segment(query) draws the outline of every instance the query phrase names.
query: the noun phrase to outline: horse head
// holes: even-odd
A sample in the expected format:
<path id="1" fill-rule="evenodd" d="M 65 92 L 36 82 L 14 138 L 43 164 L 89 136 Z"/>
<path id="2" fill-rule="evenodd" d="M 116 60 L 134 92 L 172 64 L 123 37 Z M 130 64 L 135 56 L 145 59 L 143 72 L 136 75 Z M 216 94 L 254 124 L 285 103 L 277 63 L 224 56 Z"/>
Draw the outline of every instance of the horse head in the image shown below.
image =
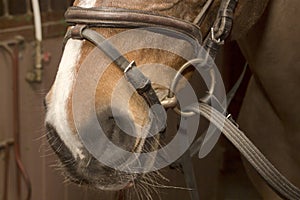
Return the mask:
<path id="1" fill-rule="evenodd" d="M 153 117 L 149 111 L 149 103 L 124 81 L 124 73 L 115 62 L 108 62 L 103 53 L 89 41 L 70 37 L 65 43 L 64 50 L 55 80 L 45 99 L 46 115 L 45 123 L 48 130 L 48 140 L 51 146 L 58 156 L 67 176 L 71 181 L 92 186 L 104 190 L 118 190 L 132 186 L 142 175 L 130 170 L 119 170 L 98 161 L 105 152 L 106 160 L 110 157 L 115 162 L 126 161 L 127 157 L 113 154 L 106 140 L 97 140 L 95 131 L 90 129 L 94 113 L 97 123 L 101 124 L 101 129 L 107 138 L 115 145 L 128 152 L 137 153 L 143 153 L 152 152 L 160 147 L 160 136 L 157 132 L 163 132 L 163 127 L 158 128 L 150 139 L 146 137 L 152 127 Z M 173 0 L 163 1 L 159 0 L 143 1 L 139 0 L 123 1 L 78 0 L 74 2 L 75 9 L 81 8 L 88 13 L 90 8 L 118 8 L 146 12 L 155 15 L 168 16 L 172 19 L 180 19 L 184 21 L 191 22 L 197 17 L 203 6 L 207 5 L 205 0 Z M 164 66 L 168 66 L 176 72 L 186 61 L 183 57 L 164 49 L 152 48 L 139 48 L 121 54 L 129 61 L 135 61 L 139 67 L 151 63 L 159 63 Z M 168 94 L 170 90 L 163 85 L 170 85 L 175 75 L 156 68 L 147 71 L 147 66 L 144 72 L 150 80 L 162 80 L 160 84 L 152 81 L 152 87 L 155 91 L 155 95 L 161 102 Z M 143 38 L 139 35 L 131 37 L 131 41 L 119 40 L 117 36 L 124 34 L 128 28 L 119 27 L 113 28 L 109 27 L 90 27 L 95 32 L 106 38 L 111 38 L 122 46 L 137 44 L 141 46 L 147 44 L 147 37 Z M 206 15 L 201 27 L 203 36 L 208 35 L 218 9 L 221 1 L 211 1 L 210 10 Z M 177 37 L 173 37 L 177 44 L 171 44 L 184 54 L 188 51 L 185 47 L 185 43 L 181 44 Z M 83 142 L 82 137 L 92 135 L 87 143 L 96 148 L 94 155 Z M 154 161 L 155 155 L 147 157 L 145 163 L 151 167 Z M 155 43 L 168 46 L 170 42 L 160 38 Z M 90 98 L 85 98 L 90 90 L 95 93 Z M 98 73 L 100 68 L 101 77 L 92 76 Z M 192 71 L 188 71 L 184 77 L 189 77 Z M 83 136 L 79 134 L 80 130 L 85 130 Z M 127 65 L 124 71 L 130 69 L 131 65 Z M 81 16 L 86 17 L 81 9 Z M 91 98 L 94 104 L 88 103 Z M 132 36 L 132 32 L 126 35 Z M 187 33 L 188 36 L 194 33 Z"/>

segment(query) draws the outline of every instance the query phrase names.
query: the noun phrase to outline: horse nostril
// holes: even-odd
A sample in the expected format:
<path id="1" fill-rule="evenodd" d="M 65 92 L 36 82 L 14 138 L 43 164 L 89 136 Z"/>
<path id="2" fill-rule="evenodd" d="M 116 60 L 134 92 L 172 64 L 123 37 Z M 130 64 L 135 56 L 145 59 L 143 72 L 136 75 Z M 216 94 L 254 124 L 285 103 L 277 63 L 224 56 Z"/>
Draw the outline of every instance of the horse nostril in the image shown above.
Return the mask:
<path id="1" fill-rule="evenodd" d="M 102 118 L 100 125 L 101 126 L 104 133 L 109 140 L 115 145 L 127 151 L 132 152 L 137 148 L 137 144 L 139 144 L 141 139 L 136 132 L 136 129 L 134 123 L 132 119 L 126 115 L 119 115 L 117 116 L 112 116 L 106 117 L 106 120 Z"/>
<path id="2" fill-rule="evenodd" d="M 122 137 L 125 135 L 132 136 L 130 137 L 135 137 L 135 129 L 133 123 L 129 120 L 122 117 L 110 117 L 108 118 L 107 129 L 107 133 L 110 135 L 116 134 L 120 134 L 123 135 L 118 137 Z"/>

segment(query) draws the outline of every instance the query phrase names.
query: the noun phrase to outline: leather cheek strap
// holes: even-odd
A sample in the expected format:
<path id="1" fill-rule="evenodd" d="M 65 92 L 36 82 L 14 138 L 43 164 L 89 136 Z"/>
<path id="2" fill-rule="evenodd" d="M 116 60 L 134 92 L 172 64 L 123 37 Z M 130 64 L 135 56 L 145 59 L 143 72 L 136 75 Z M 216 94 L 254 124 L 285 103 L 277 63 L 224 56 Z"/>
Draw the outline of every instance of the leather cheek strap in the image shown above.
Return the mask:
<path id="1" fill-rule="evenodd" d="M 134 88 L 144 99 L 150 107 L 150 108 L 155 105 L 159 105 L 158 109 L 152 110 L 155 117 L 154 119 L 157 119 L 157 121 L 164 121 L 159 118 L 164 115 L 164 109 L 159 100 L 153 88 L 152 87 L 151 82 L 136 66 L 135 62 L 130 62 L 113 46 L 106 39 L 106 38 L 99 33 L 93 30 L 89 29 L 87 25 L 78 24 L 68 30 L 64 39 L 64 45 L 66 44 L 67 40 L 71 38 L 73 39 L 86 40 L 92 43 L 109 57 L 124 73 L 127 80 Z M 162 128 L 165 129 L 164 125 Z"/>

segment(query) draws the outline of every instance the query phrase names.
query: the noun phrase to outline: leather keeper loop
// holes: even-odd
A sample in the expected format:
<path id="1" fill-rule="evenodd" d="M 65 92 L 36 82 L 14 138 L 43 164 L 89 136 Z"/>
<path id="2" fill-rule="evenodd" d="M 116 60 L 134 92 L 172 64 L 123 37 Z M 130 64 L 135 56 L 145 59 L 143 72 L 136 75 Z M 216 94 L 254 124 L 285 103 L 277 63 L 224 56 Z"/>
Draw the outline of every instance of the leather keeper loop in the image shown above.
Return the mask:
<path id="1" fill-rule="evenodd" d="M 85 28 L 87 28 L 87 25 L 83 24 L 78 24 L 74 26 L 71 30 L 71 38 L 76 39 L 83 39 L 82 33 Z"/>

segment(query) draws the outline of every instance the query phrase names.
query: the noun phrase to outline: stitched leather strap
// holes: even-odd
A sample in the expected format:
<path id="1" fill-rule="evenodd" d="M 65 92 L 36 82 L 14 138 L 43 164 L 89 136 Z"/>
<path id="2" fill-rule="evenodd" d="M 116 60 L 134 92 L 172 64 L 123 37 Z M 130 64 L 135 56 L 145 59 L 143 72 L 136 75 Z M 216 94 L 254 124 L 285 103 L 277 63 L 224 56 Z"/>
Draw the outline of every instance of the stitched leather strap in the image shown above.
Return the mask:
<path id="1" fill-rule="evenodd" d="M 118 8 L 106 8 L 102 7 L 96 8 L 88 8 L 88 9 L 76 7 L 69 7 L 65 14 L 66 23 L 67 22 L 70 24 L 86 24 L 90 27 L 96 26 L 97 27 L 124 28 L 132 28 L 151 27 L 155 27 L 168 28 L 188 35 L 193 38 L 202 43 L 202 37 L 201 32 L 198 26 L 192 23 L 175 18 L 142 11 L 122 9 Z"/>
<path id="2" fill-rule="evenodd" d="M 199 105 L 188 108 L 194 111 L 199 113 L 210 121 L 223 132 L 223 133 L 250 163 L 256 170 L 260 175 L 278 195 L 285 199 L 296 200 L 300 199 L 300 190 L 285 178 L 270 162 L 259 150 L 246 136 L 242 131 L 238 129 L 236 125 L 222 114 L 212 107 L 204 103 L 200 103 Z"/>
<path id="3" fill-rule="evenodd" d="M 223 0 L 219 9 L 218 16 L 217 15 L 216 20 L 214 23 L 213 28 L 205 39 L 204 44 L 205 48 L 209 53 L 212 58 L 215 58 L 218 52 L 220 47 L 224 44 L 224 40 L 227 39 L 230 34 L 233 24 L 233 14 L 235 9 L 237 5 L 238 0 Z"/>

